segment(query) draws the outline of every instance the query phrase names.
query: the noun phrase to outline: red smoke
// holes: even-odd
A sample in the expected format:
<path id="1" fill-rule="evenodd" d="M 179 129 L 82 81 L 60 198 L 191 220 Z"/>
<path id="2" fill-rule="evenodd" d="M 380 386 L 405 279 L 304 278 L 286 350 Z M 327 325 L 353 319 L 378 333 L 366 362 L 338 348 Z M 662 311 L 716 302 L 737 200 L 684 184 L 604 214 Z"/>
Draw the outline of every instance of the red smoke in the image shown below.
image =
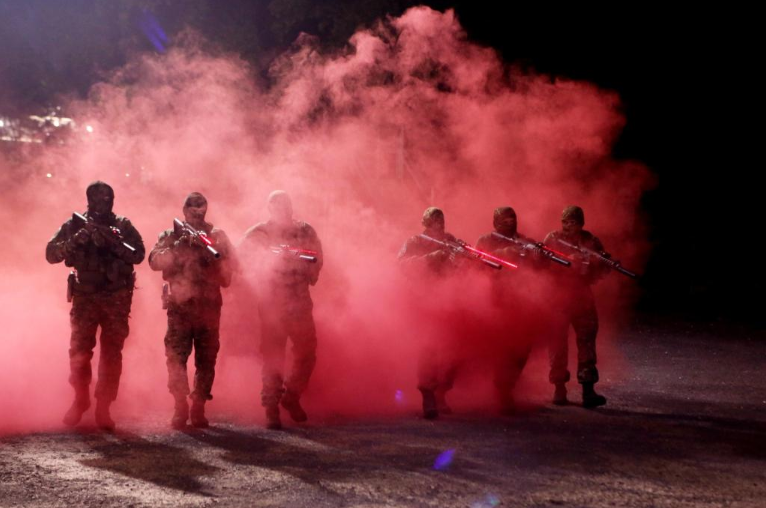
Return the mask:
<path id="1" fill-rule="evenodd" d="M 86 184 L 100 178 L 115 187 L 115 212 L 130 218 L 150 250 L 161 230 L 170 227 L 189 191 L 201 191 L 209 200 L 208 220 L 226 231 L 236 243 L 249 226 L 266 219 L 266 198 L 273 189 L 285 189 L 292 196 L 296 218 L 312 223 L 322 241 L 327 261 L 313 294 L 319 342 L 317 370 L 304 400 L 311 416 L 387 413 L 418 408 L 414 357 L 421 341 L 430 336 L 467 336 L 461 353 L 485 354 L 487 283 L 459 281 L 425 292 L 401 281 L 395 255 L 406 238 L 420 231 L 420 215 L 429 204 L 445 210 L 447 230 L 470 243 L 491 230 L 492 209 L 507 204 L 517 209 L 520 232 L 538 239 L 559 226 L 560 211 L 569 203 L 585 208 L 586 226 L 629 266 L 637 268 L 646 245 L 637 215 L 639 198 L 651 183 L 648 171 L 639 163 L 613 160 L 610 150 L 624 123 L 618 95 L 591 84 L 507 69 L 495 51 L 469 42 L 452 11 L 441 13 L 420 6 L 354 35 L 343 54 L 324 54 L 310 37 L 303 37 L 271 66 L 269 88 L 259 85 L 247 64 L 234 56 L 203 51 L 193 35 L 164 55 L 142 55 L 93 88 L 86 100 L 70 102 L 67 109 L 80 125 L 94 128 L 84 139 L 16 159 L 0 159 L 4 206 L 0 218 L 6 238 L 0 254 L 5 282 L 2 296 L 5 336 L 0 342 L 0 432 L 57 427 L 72 395 L 68 379 L 68 305 L 64 299 L 66 271 L 62 265 L 47 266 L 42 255 L 47 240 L 72 212 L 84 210 Z M 120 394 L 114 408 L 116 418 L 141 418 L 147 409 L 171 412 L 164 353 L 165 316 L 160 305 L 161 278 L 144 263 L 139 268 Z M 243 295 L 259 291 L 242 276 L 224 295 L 220 363 L 208 414 L 260 420 L 260 366 L 256 358 L 258 330 L 255 302 Z M 610 311 L 625 308 L 630 282 L 613 275 L 598 291 L 603 326 L 599 341 L 602 368 L 609 372 Z M 547 372 L 532 368 L 523 387 L 547 392 Z M 439 313 L 460 318 L 436 325 Z"/>

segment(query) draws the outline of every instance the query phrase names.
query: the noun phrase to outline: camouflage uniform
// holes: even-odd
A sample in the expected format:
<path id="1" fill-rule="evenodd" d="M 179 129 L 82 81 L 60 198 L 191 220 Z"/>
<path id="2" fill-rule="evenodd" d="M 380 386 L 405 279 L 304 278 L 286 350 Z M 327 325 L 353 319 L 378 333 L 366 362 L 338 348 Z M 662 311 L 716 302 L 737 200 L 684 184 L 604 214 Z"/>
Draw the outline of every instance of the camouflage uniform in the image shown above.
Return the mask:
<path id="1" fill-rule="evenodd" d="M 101 326 L 99 371 L 95 392 L 95 398 L 108 403 L 116 399 L 122 368 L 122 347 L 129 333 L 128 322 L 135 280 L 133 265 L 138 264 L 144 259 L 145 251 L 141 236 L 127 218 L 110 213 L 101 224 L 119 229 L 124 241 L 136 249 L 132 251 L 119 245 L 103 244 L 99 246 L 91 239 L 87 243 L 78 245 L 72 240 L 81 228 L 70 219 L 62 225 L 47 245 L 46 258 L 49 263 L 58 263 L 64 261 L 66 266 L 75 268 L 76 280 L 73 289 L 73 303 L 70 315 L 71 333 L 69 354 L 70 358 L 70 382 L 77 393 L 87 397 L 88 389 L 92 376 L 90 363 L 96 343 L 97 326 Z M 84 216 L 89 217 L 87 211 Z"/>
<path id="2" fill-rule="evenodd" d="M 220 253 L 220 259 L 215 259 L 202 247 L 181 242 L 177 243 L 180 238 L 172 228 L 161 233 L 157 242 L 149 255 L 149 263 L 152 270 L 161 271 L 163 279 L 169 283 L 170 289 L 167 308 L 168 328 L 164 339 L 168 372 L 168 388 L 176 399 L 184 398 L 190 394 L 187 372 L 187 361 L 194 347 L 195 361 L 194 391 L 190 393 L 192 400 L 204 402 L 212 399 L 211 391 L 215 375 L 215 368 L 219 345 L 219 328 L 222 300 L 220 288 L 229 286 L 235 266 L 232 247 L 225 233 L 207 222 L 198 231 L 206 233 L 213 243 L 213 247 Z"/>
<path id="3" fill-rule="evenodd" d="M 561 310 L 552 316 L 551 329 L 551 340 L 549 346 L 550 372 L 549 379 L 552 384 L 566 383 L 571 378 L 568 369 L 568 331 L 570 324 L 575 330 L 578 353 L 577 380 L 581 384 L 593 384 L 599 381 L 596 351 L 596 338 L 598 330 L 598 317 L 593 293 L 590 286 L 606 274 L 608 268 L 594 260 L 581 259 L 572 250 L 556 240 L 563 239 L 570 243 L 600 252 L 604 250 L 600 241 L 590 232 L 582 230 L 576 238 L 565 236 L 562 231 L 555 231 L 548 234 L 544 240 L 544 244 L 573 258 L 572 267 L 558 270 L 552 308 Z"/>
<path id="4" fill-rule="evenodd" d="M 457 359 L 451 356 L 434 342 L 429 342 L 419 356 L 418 367 L 418 389 L 422 391 L 438 392 L 440 398 L 453 387 L 458 368 Z M 415 235 L 407 240 L 398 253 L 398 260 L 405 265 L 417 266 L 435 276 L 443 276 L 454 270 L 455 264 L 449 261 L 447 257 L 436 255 L 443 249 L 439 245 L 423 238 L 419 235 Z M 440 234 L 425 232 L 430 236 L 441 241 L 456 241 L 455 237 L 446 231 Z"/>
<path id="5" fill-rule="evenodd" d="M 502 410 L 510 412 L 513 408 L 512 393 L 531 352 L 532 343 L 540 331 L 535 329 L 541 318 L 539 306 L 530 297 L 525 290 L 530 285 L 539 285 L 535 271 L 543 266 L 541 258 L 514 244 L 488 233 L 479 238 L 476 245 L 478 249 L 490 253 L 517 265 L 519 270 L 504 270 L 492 273 L 492 286 L 493 302 L 500 315 L 495 323 L 500 349 L 494 371 L 494 380 Z M 515 232 L 504 235 L 528 242 L 531 240 Z"/>
<path id="6" fill-rule="evenodd" d="M 292 220 L 286 227 L 271 220 L 254 226 L 246 232 L 240 246 L 240 256 L 255 266 L 258 277 L 260 298 L 258 304 L 261 321 L 261 352 L 263 360 L 261 402 L 265 408 L 276 408 L 285 394 L 295 402 L 305 390 L 316 363 L 317 338 L 312 312 L 313 304 L 308 286 L 316 284 L 323 263 L 322 246 L 315 231 L 308 223 Z M 289 256 L 279 255 L 270 251 L 271 246 L 287 245 L 316 252 L 317 262 L 311 263 Z M 285 349 L 288 337 L 292 340 L 293 363 L 290 376 L 284 380 Z"/>

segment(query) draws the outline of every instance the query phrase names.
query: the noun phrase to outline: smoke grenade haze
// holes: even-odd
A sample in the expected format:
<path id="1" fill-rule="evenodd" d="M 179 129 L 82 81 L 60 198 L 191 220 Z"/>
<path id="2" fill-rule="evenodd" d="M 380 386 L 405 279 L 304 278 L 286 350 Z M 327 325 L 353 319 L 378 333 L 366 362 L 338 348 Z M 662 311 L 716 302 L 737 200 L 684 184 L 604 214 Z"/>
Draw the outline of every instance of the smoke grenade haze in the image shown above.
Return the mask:
<path id="1" fill-rule="evenodd" d="M 447 230 L 470 243 L 491 230 L 493 208 L 509 204 L 518 212 L 520 233 L 539 239 L 558 226 L 563 207 L 577 203 L 585 209 L 586 225 L 628 266 L 639 268 L 648 248 L 637 210 L 641 194 L 653 184 L 648 170 L 639 163 L 612 159 L 611 149 L 625 122 L 618 95 L 587 83 L 528 73 L 506 66 L 495 51 L 469 42 L 454 14 L 419 7 L 354 34 L 343 53 L 323 54 L 318 41 L 304 35 L 273 63 L 267 79 L 258 78 L 244 60 L 209 49 L 191 33 L 162 55 L 141 55 L 92 88 L 86 100 L 71 100 L 66 109 L 80 126 L 91 125 L 93 133 L 25 158 L 0 157 L 3 290 L 4 339 L 0 340 L 0 433 L 56 428 L 73 395 L 68 379 L 69 305 L 65 302 L 66 267 L 46 264 L 43 253 L 46 242 L 73 211 L 85 210 L 85 186 L 99 178 L 115 188 L 115 213 L 131 218 L 149 250 L 175 217 L 182 217 L 183 198 L 191 191 L 201 191 L 209 201 L 207 220 L 223 229 L 236 244 L 248 227 L 267 219 L 266 198 L 273 189 L 285 189 L 292 198 L 296 218 L 313 224 L 321 239 L 327 260 L 312 293 L 319 340 L 317 368 L 304 401 L 311 416 L 413 414 L 419 403 L 416 375 L 417 352 L 424 342 L 441 337 L 470 364 L 493 351 L 487 280 L 472 275 L 425 291 L 413 279 L 403 280 L 395 255 L 406 238 L 421 231 L 420 218 L 426 206 L 438 206 L 445 211 Z M 119 398 L 113 407 L 116 418 L 170 418 L 173 399 L 168 392 L 163 341 L 166 319 L 160 303 L 161 275 L 139 264 Z M 224 293 L 221 350 L 209 416 L 224 414 L 249 422 L 261 422 L 259 336 L 255 298 L 266 298 L 245 270 Z M 613 336 L 633 297 L 630 282 L 613 275 L 596 290 L 603 324 L 598 343 L 603 380 L 616 375 Z M 492 397 L 481 365 L 463 379 L 479 389 L 458 391 L 456 399 L 482 408 Z M 520 387 L 534 398 L 547 391 L 547 371 L 533 362 Z M 536 287 L 528 287 L 530 298 L 538 298 Z"/>

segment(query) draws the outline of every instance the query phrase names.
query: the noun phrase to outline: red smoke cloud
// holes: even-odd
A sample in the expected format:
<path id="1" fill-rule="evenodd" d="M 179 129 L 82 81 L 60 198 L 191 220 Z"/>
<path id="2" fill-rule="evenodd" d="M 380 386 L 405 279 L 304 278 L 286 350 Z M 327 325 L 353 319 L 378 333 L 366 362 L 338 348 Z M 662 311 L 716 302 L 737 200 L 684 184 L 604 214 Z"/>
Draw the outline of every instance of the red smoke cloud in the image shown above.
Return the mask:
<path id="1" fill-rule="evenodd" d="M 507 204 L 517 209 L 520 232 L 539 239 L 558 226 L 562 208 L 575 202 L 586 210 L 586 226 L 630 266 L 638 267 L 646 246 L 637 213 L 639 197 L 652 181 L 642 164 L 612 159 L 611 146 L 624 124 L 618 95 L 590 84 L 508 69 L 494 50 L 470 43 L 451 10 L 443 14 L 421 6 L 355 34 L 343 54 L 324 54 L 310 37 L 303 37 L 272 64 L 269 87 L 258 82 L 247 64 L 234 56 L 205 50 L 192 34 L 165 55 L 142 55 L 93 88 L 86 100 L 72 101 L 67 109 L 80 124 L 94 127 L 84 139 L 12 160 L 1 159 L 4 206 L 0 218 L 6 236 L 1 256 L 5 283 L 2 298 L 6 336 L 0 343 L 0 432 L 57 427 L 72 395 L 68 379 L 68 307 L 64 298 L 66 271 L 61 265 L 47 266 L 42 255 L 47 240 L 72 211 L 85 209 L 85 186 L 95 178 L 109 182 L 116 189 L 115 212 L 130 218 L 150 248 L 180 210 L 189 191 L 201 191 L 209 200 L 208 219 L 236 241 L 250 225 L 266 219 L 265 197 L 275 188 L 291 193 L 297 218 L 313 224 L 325 248 L 326 263 L 313 294 L 319 341 L 317 370 L 305 398 L 310 415 L 389 413 L 418 407 L 415 368 L 417 348 L 427 336 L 467 336 L 465 353 L 486 353 L 486 283 L 460 281 L 414 297 L 412 285 L 401 282 L 395 254 L 407 237 L 420 231 L 421 211 L 433 204 L 445 210 L 448 231 L 471 243 L 491 229 L 492 209 Z M 170 412 L 172 399 L 167 392 L 164 347 L 165 316 L 160 307 L 161 275 L 140 264 L 116 417 L 140 418 L 147 409 Z M 208 413 L 214 423 L 219 414 L 259 420 L 260 367 L 254 354 L 258 341 L 256 305 L 247 295 L 262 297 L 243 275 L 224 296 L 219 368 Z M 601 353 L 608 352 L 609 313 L 629 301 L 629 285 L 614 276 L 599 289 L 602 316 Z M 455 308 L 470 312 L 472 319 L 435 326 L 440 311 L 455 316 Z M 527 385 L 547 386 L 546 372 L 531 371 Z"/>

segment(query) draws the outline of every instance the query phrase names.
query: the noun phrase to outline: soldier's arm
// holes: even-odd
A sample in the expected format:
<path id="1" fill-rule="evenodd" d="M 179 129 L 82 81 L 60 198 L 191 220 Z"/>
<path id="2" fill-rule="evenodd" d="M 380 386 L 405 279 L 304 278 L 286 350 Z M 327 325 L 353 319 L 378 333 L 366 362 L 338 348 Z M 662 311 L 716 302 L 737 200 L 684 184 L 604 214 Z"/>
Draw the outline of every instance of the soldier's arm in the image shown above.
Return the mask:
<path id="1" fill-rule="evenodd" d="M 301 262 L 309 281 L 310 285 L 315 285 L 318 280 L 319 273 L 323 265 L 323 253 L 321 243 L 316 232 L 313 227 L 304 222 L 302 234 L 302 244 L 297 247 L 315 251 L 317 260 L 315 263 L 311 263 Z"/>
<path id="2" fill-rule="evenodd" d="M 116 254 L 126 263 L 134 265 L 140 264 L 145 259 L 145 247 L 142 238 L 137 230 L 128 219 L 124 219 L 121 230 L 123 237 L 123 241 L 136 249 L 132 251 L 120 243 L 116 248 Z"/>
<path id="3" fill-rule="evenodd" d="M 553 232 L 549 232 L 545 237 L 543 241 L 543 244 L 548 247 L 554 248 L 558 247 L 554 244 L 556 244 L 555 239 L 555 233 Z"/>
<path id="4" fill-rule="evenodd" d="M 259 269 L 258 265 L 263 263 L 263 252 L 268 246 L 268 235 L 256 225 L 248 229 L 237 246 L 235 254 L 237 261 L 236 267 L 240 272 L 257 273 Z"/>
<path id="5" fill-rule="evenodd" d="M 157 271 L 163 271 L 172 267 L 175 261 L 175 257 L 172 251 L 172 237 L 167 231 L 163 231 L 159 236 L 155 245 L 150 252 L 148 258 L 148 262 L 152 270 Z"/>
<path id="6" fill-rule="evenodd" d="M 421 243 L 426 241 L 416 236 L 408 239 L 400 250 L 397 256 L 400 263 L 406 266 L 430 266 L 437 269 L 441 264 L 449 259 L 449 252 L 434 245 L 429 242 L 429 246 L 434 248 L 426 252 Z M 447 240 L 454 240 L 454 237 L 448 236 Z"/>
<path id="7" fill-rule="evenodd" d="M 410 264 L 415 257 L 414 248 L 414 242 L 412 238 L 409 238 L 403 245 L 399 251 L 397 255 L 398 260 L 406 264 Z"/>
<path id="8" fill-rule="evenodd" d="M 597 271 L 594 275 L 597 280 L 602 278 L 606 276 L 611 270 L 609 266 L 604 263 L 599 262 Z M 599 253 L 605 253 L 606 251 L 601 241 L 595 236 L 593 236 L 591 242 L 590 248 L 595 251 Z"/>
<path id="9" fill-rule="evenodd" d="M 489 235 L 482 235 L 477 241 L 475 245 L 477 249 L 487 252 L 491 252 L 490 240 L 491 236 Z"/>
<path id="10" fill-rule="evenodd" d="M 219 282 L 222 287 L 229 287 L 231 283 L 234 271 L 237 271 L 237 262 L 234 250 L 225 232 L 218 230 L 215 236 L 215 248 L 221 253 L 221 257 L 218 263 L 219 276 L 220 278 Z"/>
<path id="11" fill-rule="evenodd" d="M 72 246 L 68 243 L 70 239 L 69 230 L 69 222 L 68 222 L 61 226 L 47 244 L 46 249 L 46 259 L 49 263 L 54 264 L 62 262 L 72 250 Z"/>

